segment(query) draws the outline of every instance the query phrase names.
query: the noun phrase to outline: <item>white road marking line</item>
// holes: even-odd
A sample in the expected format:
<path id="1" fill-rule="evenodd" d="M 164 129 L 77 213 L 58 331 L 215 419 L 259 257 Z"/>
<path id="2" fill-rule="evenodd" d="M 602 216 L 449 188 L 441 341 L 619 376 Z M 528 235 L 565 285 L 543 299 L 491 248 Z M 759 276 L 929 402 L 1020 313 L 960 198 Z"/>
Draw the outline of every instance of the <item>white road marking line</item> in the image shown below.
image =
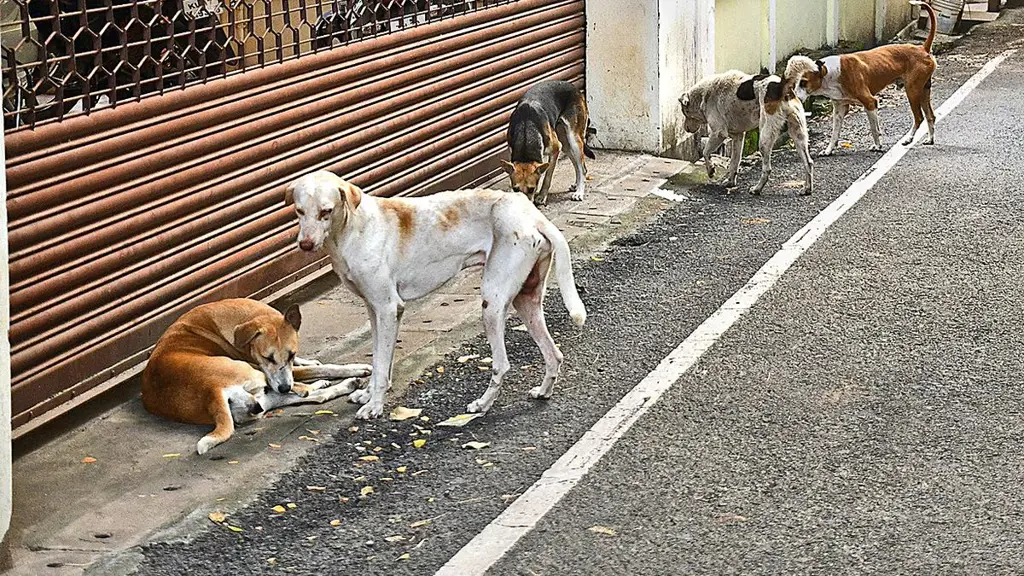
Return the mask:
<path id="1" fill-rule="evenodd" d="M 467 544 L 437 572 L 436 576 L 481 576 L 535 526 L 540 519 L 558 503 L 658 399 L 713 346 L 730 327 L 763 296 L 821 235 L 872 188 L 910 149 L 898 142 L 841 195 L 792 237 L 751 278 L 747 283 L 706 320 L 635 387 L 631 390 L 544 473 L 542 477 Z M 937 119 L 946 116 L 1015 50 L 1007 50 L 991 60 L 936 110 Z"/>

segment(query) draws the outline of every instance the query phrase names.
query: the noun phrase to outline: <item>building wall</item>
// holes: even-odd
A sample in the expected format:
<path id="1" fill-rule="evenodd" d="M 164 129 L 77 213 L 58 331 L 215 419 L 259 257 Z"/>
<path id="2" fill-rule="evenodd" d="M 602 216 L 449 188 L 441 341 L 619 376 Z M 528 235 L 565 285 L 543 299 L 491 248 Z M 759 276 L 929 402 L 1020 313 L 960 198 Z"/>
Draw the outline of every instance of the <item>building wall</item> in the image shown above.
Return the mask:
<path id="1" fill-rule="evenodd" d="M 877 38 L 880 43 L 884 43 L 891 39 L 912 20 L 912 7 L 907 0 L 876 0 L 876 3 L 885 5 L 884 15 L 880 19 L 882 23 L 881 29 L 876 31 Z"/>
<path id="2" fill-rule="evenodd" d="M 5 569 L 6 551 L 6 538 L 10 523 L 12 507 L 11 429 L 10 378 L 10 349 L 8 337 L 9 323 L 9 282 L 6 202 L 7 198 L 4 165 L 4 140 L 0 131 L 0 570 Z"/>
<path id="3" fill-rule="evenodd" d="M 840 19 L 839 17 L 840 40 L 861 45 L 865 48 L 872 47 L 875 43 L 875 0 L 839 0 Z"/>
<path id="4" fill-rule="evenodd" d="M 762 66 L 766 64 L 764 29 L 766 23 L 762 13 L 762 4 L 767 4 L 767 0 L 718 0 L 715 4 L 715 72 L 721 72 L 732 69 L 755 72 Z"/>
<path id="5" fill-rule="evenodd" d="M 776 57 L 780 60 L 801 49 L 817 49 L 827 44 L 828 4 L 827 0 L 775 0 L 776 44 Z M 861 0 L 867 2 L 872 0 Z"/>
<path id="6" fill-rule="evenodd" d="M 660 0 L 659 12 L 660 16 L 659 37 L 660 52 L 659 79 L 659 97 L 661 132 L 661 154 L 672 157 L 685 158 L 694 156 L 693 137 L 683 129 L 684 119 L 678 100 L 683 92 L 713 70 L 713 50 L 694 50 L 693 46 L 711 46 L 713 41 L 715 14 L 715 0 Z"/>

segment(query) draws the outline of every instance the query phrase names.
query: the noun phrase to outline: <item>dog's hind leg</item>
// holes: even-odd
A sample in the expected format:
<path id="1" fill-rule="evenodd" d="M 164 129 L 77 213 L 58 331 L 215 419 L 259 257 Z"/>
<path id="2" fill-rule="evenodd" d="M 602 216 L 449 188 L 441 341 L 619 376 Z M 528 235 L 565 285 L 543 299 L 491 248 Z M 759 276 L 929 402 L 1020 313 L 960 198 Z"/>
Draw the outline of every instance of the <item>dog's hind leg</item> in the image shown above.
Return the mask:
<path id="1" fill-rule="evenodd" d="M 929 137 L 925 143 L 930 145 L 934 144 L 934 133 L 936 117 L 931 102 L 931 80 L 929 79 L 923 92 L 922 101 L 922 105 L 928 127 Z"/>
<path id="2" fill-rule="evenodd" d="M 544 289 L 551 262 L 549 255 L 543 257 L 535 264 L 522 289 L 512 302 L 517 313 L 523 321 L 529 333 L 540 349 L 545 362 L 545 373 L 541 384 L 531 389 L 529 395 L 533 398 L 550 398 L 559 374 L 560 366 L 564 357 L 556 346 L 547 328 L 543 311 Z"/>
<path id="3" fill-rule="evenodd" d="M 548 162 L 548 167 L 543 176 L 543 182 L 535 198 L 535 204 L 540 206 L 547 205 L 548 192 L 551 186 L 556 165 L 561 152 L 561 145 L 557 136 L 550 141 L 549 147 L 550 151 Z"/>
<path id="4" fill-rule="evenodd" d="M 203 455 L 214 447 L 226 441 L 234 434 L 234 423 L 229 402 L 223 390 L 218 389 L 211 392 L 211 397 L 209 401 L 209 411 L 214 417 L 215 429 L 197 442 L 197 453 Z"/>
<path id="5" fill-rule="evenodd" d="M 585 194 L 585 181 L 586 173 L 583 147 L 583 142 L 581 138 L 571 130 L 567 130 L 566 138 L 569 151 L 569 157 L 575 169 L 576 180 L 575 184 L 571 189 L 572 193 L 570 199 L 574 201 L 583 201 Z"/>
<path id="6" fill-rule="evenodd" d="M 849 103 L 838 101 L 832 101 L 833 107 L 832 117 L 833 125 L 831 137 L 828 145 L 821 153 L 822 157 L 831 155 L 838 144 L 842 125 L 845 117 L 849 111 Z"/>
<path id="7" fill-rule="evenodd" d="M 762 172 L 758 183 L 751 187 L 749 191 L 751 195 L 759 195 L 766 184 L 772 171 L 771 158 L 773 147 L 780 133 L 780 126 L 773 116 L 770 121 L 762 121 L 759 132 L 759 149 L 762 159 Z"/>
<path id="8" fill-rule="evenodd" d="M 813 160 L 810 155 L 807 128 L 802 116 L 794 116 L 797 114 L 802 114 L 802 109 L 793 112 L 788 121 L 788 132 L 795 145 L 797 153 L 804 165 L 805 171 L 805 183 L 802 195 L 810 195 L 813 191 Z"/>

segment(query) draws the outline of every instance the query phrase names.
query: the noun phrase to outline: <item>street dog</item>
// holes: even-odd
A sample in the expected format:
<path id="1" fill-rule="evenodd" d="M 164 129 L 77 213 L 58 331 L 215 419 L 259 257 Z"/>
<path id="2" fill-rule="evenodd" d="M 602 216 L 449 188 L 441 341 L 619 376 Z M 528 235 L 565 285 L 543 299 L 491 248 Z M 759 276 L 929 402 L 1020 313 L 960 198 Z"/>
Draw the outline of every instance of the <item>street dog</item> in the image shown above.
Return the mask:
<path id="1" fill-rule="evenodd" d="M 552 263 L 562 298 L 574 323 L 582 327 L 587 313 L 575 287 L 569 247 L 561 232 L 523 195 L 484 189 L 441 192 L 421 198 L 375 198 L 330 172 L 322 170 L 298 178 L 287 189 L 285 203 L 293 202 L 299 223 L 297 243 L 304 252 L 326 248 L 338 276 L 353 293 L 365 300 L 373 333 L 372 372 L 368 389 L 352 392 L 349 400 L 364 405 L 356 412 L 359 419 L 377 418 L 383 413 L 385 394 L 390 386 L 392 363 L 399 327 L 406 303 L 432 293 L 464 269 L 483 265 L 481 288 L 484 327 L 493 357 L 491 382 L 482 396 L 468 405 L 468 412 L 486 412 L 495 400 L 509 366 L 503 334 L 510 305 L 514 306 L 543 355 L 546 370 L 542 382 L 529 392 L 532 398 L 550 398 L 563 358 L 546 327 L 543 310 L 546 282 Z"/>
<path id="2" fill-rule="evenodd" d="M 724 182 L 727 187 L 735 187 L 737 174 L 743 151 L 745 132 L 759 128 L 759 147 L 762 163 L 761 179 L 750 190 L 750 194 L 760 194 L 772 171 L 771 158 L 774 145 L 784 128 L 788 130 L 805 170 L 803 195 L 813 193 L 813 165 L 808 146 L 809 139 L 803 106 L 795 96 L 793 83 L 783 80 L 777 76 L 765 74 L 751 75 L 735 69 L 705 78 L 682 95 L 679 100 L 685 118 L 684 127 L 687 132 L 696 133 L 707 123 L 709 133 L 703 155 L 708 177 L 713 178 L 715 172 L 710 156 L 727 138 L 731 139 L 730 163 Z"/>
<path id="3" fill-rule="evenodd" d="M 546 205 L 555 167 L 563 146 L 567 147 L 570 159 L 575 167 L 576 183 L 570 188 L 572 201 L 580 201 L 584 199 L 587 169 L 584 157 L 595 159 L 594 153 L 585 142 L 588 120 L 588 112 L 584 97 L 572 83 L 564 81 L 544 81 L 530 88 L 519 101 L 511 116 L 506 138 L 511 152 L 511 162 L 501 160 L 502 166 L 510 177 L 513 190 L 524 194 L 537 205 Z"/>
<path id="4" fill-rule="evenodd" d="M 838 142 L 842 124 L 851 104 L 860 103 L 866 109 L 873 141 L 870 151 L 882 151 L 882 146 L 875 94 L 902 78 L 914 119 L 914 130 L 901 144 L 910 145 L 925 118 L 929 134 L 926 144 L 934 144 L 934 130 L 935 116 L 931 102 L 932 76 L 937 66 L 931 51 L 936 29 L 936 16 L 932 7 L 925 2 L 911 1 L 912 5 L 919 5 L 928 12 L 930 27 L 927 38 L 922 46 L 910 44 L 887 45 L 851 54 L 835 55 L 816 61 L 804 56 L 793 56 L 787 63 L 786 78 L 798 83 L 796 91 L 799 98 L 804 101 L 810 95 L 823 95 L 832 100 L 833 105 L 831 141 L 821 153 L 826 156 L 832 154 Z"/>
<path id="5" fill-rule="evenodd" d="M 353 392 L 359 378 L 370 375 L 370 366 L 362 364 L 330 365 L 296 357 L 301 316 L 298 306 L 292 306 L 283 314 L 263 303 L 248 299 L 229 299 L 198 306 L 177 319 L 159 339 L 142 374 L 142 401 L 145 408 L 155 415 L 190 424 L 215 425 L 215 429 L 197 442 L 197 453 L 203 454 L 232 437 L 235 424 L 255 420 L 265 411 L 300 403 L 322 403 Z M 337 385 L 319 379 L 345 379 Z M 294 381 L 318 380 L 311 384 L 299 384 Z"/>

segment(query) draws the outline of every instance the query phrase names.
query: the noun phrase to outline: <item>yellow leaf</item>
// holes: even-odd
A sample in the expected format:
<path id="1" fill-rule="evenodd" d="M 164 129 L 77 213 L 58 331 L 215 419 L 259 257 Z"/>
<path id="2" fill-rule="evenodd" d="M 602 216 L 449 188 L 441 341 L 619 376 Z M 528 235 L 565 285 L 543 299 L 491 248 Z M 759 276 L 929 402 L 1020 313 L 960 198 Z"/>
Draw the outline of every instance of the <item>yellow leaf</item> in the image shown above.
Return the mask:
<path id="1" fill-rule="evenodd" d="M 358 432 L 359 428 L 358 426 L 352 426 L 347 430 L 352 433 Z"/>
<path id="2" fill-rule="evenodd" d="M 364 497 L 374 493 L 374 490 L 372 486 L 364 486 L 360 491 L 360 495 Z"/>
<path id="3" fill-rule="evenodd" d="M 466 449 L 466 448 L 470 449 L 479 450 L 490 446 L 490 442 L 484 442 L 473 441 L 462 444 L 462 448 Z"/>
<path id="4" fill-rule="evenodd" d="M 395 469 L 399 473 L 405 473 L 407 470 L 407 466 L 401 466 Z"/>
<path id="5" fill-rule="evenodd" d="M 460 356 L 457 360 L 458 363 L 465 363 L 471 360 L 476 359 L 480 357 L 479 354 L 472 354 L 470 355 Z"/>
<path id="6" fill-rule="evenodd" d="M 307 490 L 315 492 L 324 492 L 327 488 L 323 486 L 307 486 Z"/>
<path id="7" fill-rule="evenodd" d="M 307 433 L 308 432 L 314 435 L 318 435 L 320 432 L 320 430 L 317 430 L 307 429 Z"/>
<path id="8" fill-rule="evenodd" d="M 604 259 L 602 257 L 598 256 L 592 256 L 591 259 L 598 262 L 604 261 Z"/>
<path id="9" fill-rule="evenodd" d="M 333 520 L 331 520 L 329 524 L 332 526 L 339 526 L 341 523 L 341 521 L 337 519 Z"/>
<path id="10" fill-rule="evenodd" d="M 427 472 L 427 470 L 421 470 L 410 474 L 413 476 L 417 476 L 423 474 Z"/>
<path id="11" fill-rule="evenodd" d="M 334 412 L 330 410 L 318 410 L 313 414 L 316 415 L 334 415 Z"/>
<path id="12" fill-rule="evenodd" d="M 750 218 L 741 218 L 741 222 L 745 224 L 752 225 L 769 223 L 772 221 L 769 219 L 757 217 L 752 217 Z"/>
<path id="13" fill-rule="evenodd" d="M 298 506 L 294 503 L 289 502 L 286 506 L 287 506 L 288 509 L 294 509 Z"/>
<path id="14" fill-rule="evenodd" d="M 420 408 L 413 409 L 401 406 L 394 409 L 390 414 L 390 419 L 393 421 L 402 421 L 420 416 L 422 409 Z"/>
<path id="15" fill-rule="evenodd" d="M 443 374 L 445 371 L 444 367 L 443 366 L 439 366 L 437 367 L 437 371 L 439 374 Z"/>
<path id="16" fill-rule="evenodd" d="M 314 442 L 319 442 L 318 439 L 309 436 L 303 435 L 298 437 L 299 440 L 302 440 Z"/>
<path id="17" fill-rule="evenodd" d="M 226 524 L 224 524 L 227 528 L 234 532 L 241 532 L 245 531 L 242 528 Z"/>
<path id="18" fill-rule="evenodd" d="M 269 443 L 268 446 L 273 449 L 277 449 L 281 448 L 281 445 L 279 444 L 273 443 Z"/>
<path id="19" fill-rule="evenodd" d="M 82 463 L 89 464 L 97 462 L 97 459 L 93 457 L 89 456 L 87 456 L 81 460 Z"/>
<path id="20" fill-rule="evenodd" d="M 346 503 L 350 501 L 350 498 L 346 497 L 339 497 L 339 501 L 343 503 Z"/>
<path id="21" fill-rule="evenodd" d="M 397 558 L 397 561 L 406 561 L 410 559 L 410 555 L 409 553 L 405 553 L 403 554 Z"/>
<path id="22" fill-rule="evenodd" d="M 389 477 L 381 477 L 380 480 L 383 481 L 388 482 L 393 481 L 393 478 Z"/>
<path id="23" fill-rule="evenodd" d="M 523 452 L 524 451 L 533 451 L 537 449 L 536 447 L 532 446 L 522 447 Z"/>
<path id="24" fill-rule="evenodd" d="M 600 534 L 611 536 L 617 535 L 617 533 L 614 529 L 598 525 L 596 525 L 589 528 L 589 531 Z"/>
<path id="25" fill-rule="evenodd" d="M 279 505 L 277 505 L 272 508 L 273 511 L 277 513 L 282 514 L 286 512 L 286 510 L 283 506 Z"/>
<path id="26" fill-rule="evenodd" d="M 404 541 L 408 538 L 405 537 L 400 535 L 396 535 L 394 536 L 386 537 L 385 540 L 387 542 L 392 543 Z"/>
<path id="27" fill-rule="evenodd" d="M 208 515 L 210 520 L 216 523 L 223 523 L 226 519 L 227 515 L 225 513 L 218 511 L 212 512 Z"/>
<path id="28" fill-rule="evenodd" d="M 489 364 L 493 362 L 492 358 L 490 357 L 486 357 L 482 359 L 479 361 L 483 364 Z"/>
<path id="29" fill-rule="evenodd" d="M 272 557 L 267 559 L 267 563 L 270 565 L 275 565 L 277 562 L 276 558 Z"/>
<path id="30" fill-rule="evenodd" d="M 163 454 L 163 458 L 176 458 L 180 456 L 180 453 L 170 453 L 166 454 Z"/>
<path id="31" fill-rule="evenodd" d="M 419 521 L 413 523 L 408 526 L 411 528 L 416 528 L 420 527 L 425 526 L 431 523 L 431 519 L 427 519 Z"/>
<path id="32" fill-rule="evenodd" d="M 483 416 L 483 413 L 467 413 L 451 417 L 441 422 L 437 423 L 437 426 L 448 427 L 462 427 L 474 420 Z"/>
<path id="33" fill-rule="evenodd" d="M 359 460 L 367 462 L 375 462 L 380 460 L 379 456 L 373 455 L 367 455 L 358 458 Z"/>
<path id="34" fill-rule="evenodd" d="M 413 446 L 416 448 L 421 448 L 427 443 L 426 439 L 415 439 L 413 442 Z"/>
<path id="35" fill-rule="evenodd" d="M 232 465 L 237 464 L 240 462 L 236 460 L 231 460 L 226 463 Z"/>

